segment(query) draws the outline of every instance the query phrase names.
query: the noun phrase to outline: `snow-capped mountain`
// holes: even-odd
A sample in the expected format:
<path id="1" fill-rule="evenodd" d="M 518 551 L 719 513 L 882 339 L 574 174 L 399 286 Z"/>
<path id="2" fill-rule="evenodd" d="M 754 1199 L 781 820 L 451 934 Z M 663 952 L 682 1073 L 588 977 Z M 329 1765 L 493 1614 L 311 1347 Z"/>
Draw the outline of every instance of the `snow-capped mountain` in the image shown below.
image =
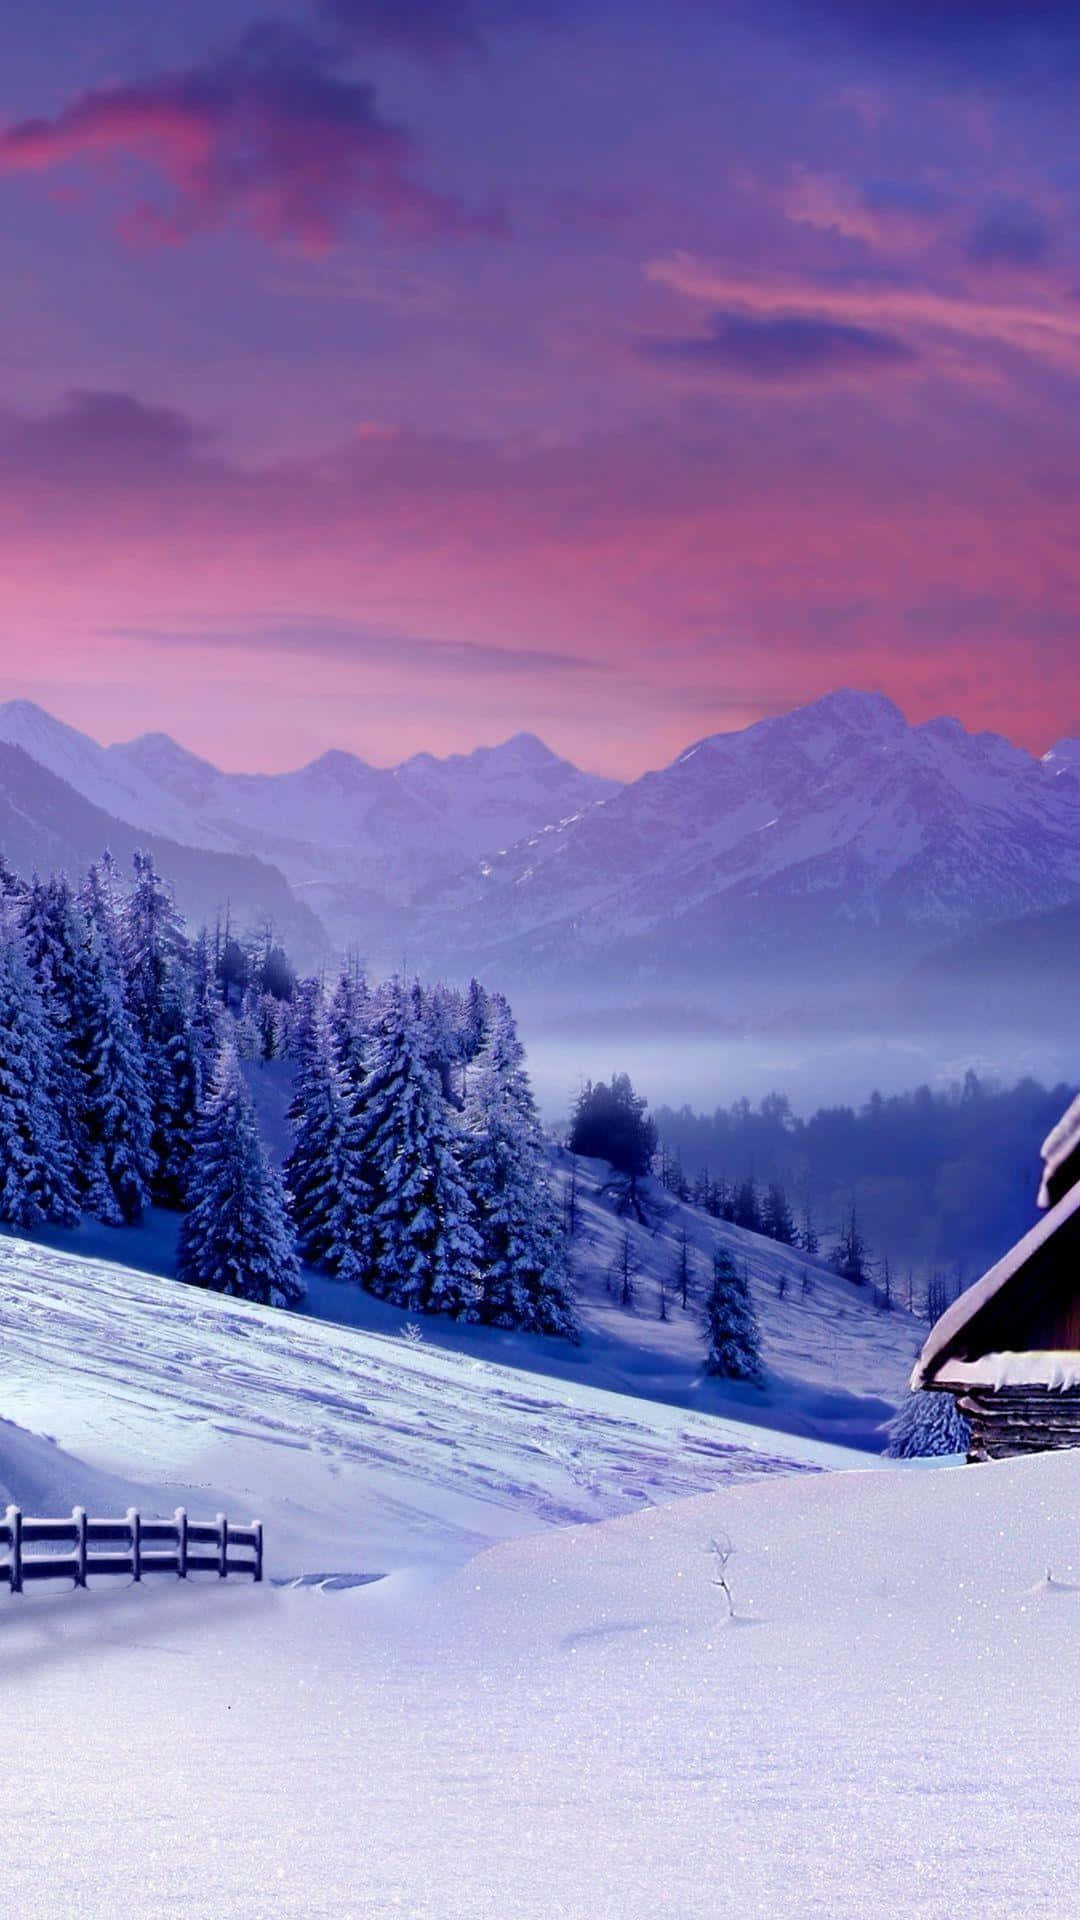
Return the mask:
<path id="1" fill-rule="evenodd" d="M 78 880 L 107 847 L 122 870 L 127 871 L 135 848 L 147 850 L 175 888 L 178 906 L 195 926 L 229 916 L 239 929 L 271 924 L 302 966 L 315 966 L 327 957 L 328 944 L 324 929 L 309 908 L 296 898 L 279 869 L 250 855 L 194 848 L 132 826 L 102 809 L 19 747 L 0 742 L 0 854 L 22 875 L 63 869 Z"/>
<path id="2" fill-rule="evenodd" d="M 578 770 L 530 734 L 441 760 L 424 753 L 386 770 L 334 749 L 294 773 L 226 774 L 159 733 L 105 748 L 24 701 L 0 706 L 0 742 L 10 741 L 114 819 L 207 852 L 253 855 L 277 868 L 322 922 L 332 947 L 356 946 L 377 970 L 401 964 L 462 975 L 474 970 L 515 990 L 568 988 L 637 997 L 708 991 L 725 976 L 772 993 L 778 980 L 832 981 L 841 995 L 862 978 L 895 979 L 923 955 L 988 927 L 1080 903 L 1080 742 L 1065 740 L 1040 760 L 993 734 L 971 734 L 950 718 L 911 727 L 891 701 L 873 694 L 841 692 L 741 731 L 711 736 L 624 788 Z"/>
<path id="3" fill-rule="evenodd" d="M 300 770 L 276 775 L 225 773 L 158 732 L 105 748 L 25 700 L 0 705 L 0 741 L 17 746 L 104 811 L 142 830 L 163 834 L 193 847 L 251 854 L 275 863 L 325 921 L 340 944 L 364 941 L 382 923 L 386 908 L 401 909 L 418 889 L 616 791 L 616 783 L 580 771 L 530 735 L 520 734 L 500 746 L 440 760 L 422 754 L 393 769 L 374 768 L 350 753 L 331 750 Z"/>
<path id="4" fill-rule="evenodd" d="M 531 836 L 430 900 L 421 945 L 445 964 L 448 955 L 514 983 L 583 980 L 645 991 L 662 983 L 704 985 L 734 971 L 763 981 L 824 968 L 850 980 L 866 967 L 895 967 L 963 932 L 1080 898 L 1080 758 L 1063 747 L 1040 761 L 994 734 L 970 735 L 956 720 L 940 719 L 915 727 L 883 696 L 844 692 L 742 731 L 703 739 L 661 772 L 648 774 L 574 819 Z"/>

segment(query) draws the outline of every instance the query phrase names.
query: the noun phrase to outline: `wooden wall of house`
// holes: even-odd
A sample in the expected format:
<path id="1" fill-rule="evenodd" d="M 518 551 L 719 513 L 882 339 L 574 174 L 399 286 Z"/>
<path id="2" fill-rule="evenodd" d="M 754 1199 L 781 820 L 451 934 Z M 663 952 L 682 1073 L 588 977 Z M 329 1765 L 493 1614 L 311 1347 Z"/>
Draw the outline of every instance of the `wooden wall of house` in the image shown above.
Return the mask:
<path id="1" fill-rule="evenodd" d="M 955 1390 L 958 1407 L 971 1425 L 971 1441 L 967 1460 L 977 1462 L 1051 1450 L 1080 1447 L 1080 1390 L 1057 1391 L 1033 1386 L 1019 1386 L 996 1389 L 969 1386 Z"/>
<path id="2" fill-rule="evenodd" d="M 1080 1350 L 1080 1215 L 1071 1217 L 966 1325 L 951 1350 L 955 1357 L 974 1360 L 995 1352 Z"/>

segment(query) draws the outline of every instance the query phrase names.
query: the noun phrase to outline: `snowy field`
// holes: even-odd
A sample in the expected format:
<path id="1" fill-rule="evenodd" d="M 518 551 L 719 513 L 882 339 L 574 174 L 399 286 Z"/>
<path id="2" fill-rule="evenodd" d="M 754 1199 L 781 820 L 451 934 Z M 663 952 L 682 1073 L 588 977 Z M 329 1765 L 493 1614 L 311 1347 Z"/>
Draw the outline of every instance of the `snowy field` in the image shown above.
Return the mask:
<path id="1" fill-rule="evenodd" d="M 0 1251 L 5 1410 L 20 1426 L 0 1425 L 0 1491 L 30 1507 L 168 1510 L 259 1512 L 268 1521 L 268 1585 L 169 1582 L 0 1598 L 0 1643 L 9 1729 L 0 1825 L 8 1903 L 37 1916 L 185 1913 L 200 1920 L 406 1915 L 415 1920 L 704 1920 L 720 1911 L 755 1920 L 928 1920 L 970 1910 L 993 1920 L 1069 1920 L 1080 1836 L 1080 1755 L 1073 1725 L 1080 1680 L 1080 1456 L 1062 1455 L 978 1468 L 805 1471 L 864 1463 L 857 1455 L 559 1381 L 527 1378 L 474 1357 L 193 1294 L 171 1283 L 8 1240 Z M 713 1538 L 728 1536 L 735 1619 L 714 1579 Z"/>

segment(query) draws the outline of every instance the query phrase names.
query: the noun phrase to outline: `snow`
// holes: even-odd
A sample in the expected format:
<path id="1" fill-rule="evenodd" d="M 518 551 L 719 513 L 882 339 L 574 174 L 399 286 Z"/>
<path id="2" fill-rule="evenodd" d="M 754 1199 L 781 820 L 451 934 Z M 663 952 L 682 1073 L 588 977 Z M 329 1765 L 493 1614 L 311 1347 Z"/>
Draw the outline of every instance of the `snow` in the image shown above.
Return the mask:
<path id="1" fill-rule="evenodd" d="M 525 1455 L 505 1455 L 510 1538 L 435 1578 L 417 1576 L 409 1505 L 383 1515 L 384 1580 L 347 1586 L 314 1577 L 360 1565 L 369 1518 L 340 1495 L 342 1409 L 316 1351 L 345 1337 L 313 1328 L 288 1360 L 295 1396 L 288 1434 L 278 1433 L 276 1389 L 247 1460 L 277 1454 L 308 1550 L 299 1587 L 160 1583 L 2 1600 L 8 1786 L 0 1807 L 7 1898 L 14 1911 L 158 1916 L 180 1902 L 194 1920 L 410 1916 L 415 1920 L 713 1920 L 719 1910 L 747 1920 L 947 1920 L 964 1911 L 992 1920 L 1060 1920 L 1072 1909 L 1080 1825 L 1080 1751 L 1075 1740 L 1080 1596 L 1069 1517 L 1080 1499 L 1080 1455 L 1061 1454 L 976 1468 L 802 1474 L 720 1483 L 711 1492 L 574 1528 L 532 1512 L 517 1479 Z M 139 1302 L 115 1356 L 90 1311 L 94 1291 L 121 1285 L 104 1271 L 79 1277 L 40 1253 L 41 1318 L 84 1425 L 98 1424 L 96 1451 L 129 1452 L 141 1397 L 164 1384 L 165 1325 L 190 1351 L 138 1463 L 149 1482 L 175 1471 L 186 1395 L 197 1446 L 212 1378 L 228 1360 L 247 1424 L 263 1403 L 247 1359 L 286 1317 L 208 1300 L 185 1322 L 168 1287 Z M 477 1499 L 479 1474 L 463 1453 L 454 1474 L 431 1480 L 431 1439 L 408 1415 L 392 1429 L 396 1392 L 377 1402 L 382 1441 L 393 1441 L 401 1492 L 415 1484 L 462 1547 L 460 1500 Z M 441 1436 L 473 1448 L 481 1400 L 500 1391 L 497 1374 L 463 1402 L 444 1356 L 434 1365 Z M 712 1540 L 729 1538 L 733 1619 L 714 1583 Z M 5 1283 L 5 1347 L 27 1320 L 32 1290 L 12 1301 Z M 306 1500 L 298 1497 L 296 1441 L 305 1429 L 311 1451 Z M 82 1371 L 67 1347 L 75 1323 L 87 1327 Z M 134 1328 L 143 1329 L 146 1383 L 132 1364 Z M 404 1378 L 434 1356 L 405 1353 Z M 579 1438 L 600 1407 L 579 1407 Z"/>
<path id="2" fill-rule="evenodd" d="M 1023 1267 L 1027 1265 L 1080 1209 L 1080 1184 L 1070 1189 L 1003 1258 L 975 1283 L 959 1295 L 937 1322 L 926 1341 L 911 1377 L 911 1387 L 916 1390 L 936 1375 L 944 1357 L 967 1325 Z"/>
<path id="3" fill-rule="evenodd" d="M 940 1385 L 972 1385 L 996 1389 L 1013 1386 L 1038 1386 L 1057 1391 L 1080 1391 L 1080 1352 L 1072 1351 L 1039 1350 L 1039 1351 L 991 1353 L 972 1361 L 949 1359 L 935 1376 Z"/>
<path id="4" fill-rule="evenodd" d="M 816 1469 L 862 1457 L 807 1438 L 779 1436 L 743 1422 L 622 1397 L 582 1383 L 528 1377 L 464 1350 L 448 1351 L 420 1339 L 330 1325 L 15 1239 L 0 1240 L 0 1341 L 4 1354 L 4 1411 L 22 1426 L 46 1432 L 96 1470 L 151 1485 L 168 1462 L 168 1513 L 181 1500 L 191 1508 L 266 1522 L 268 1571 L 286 1579 L 318 1567 L 348 1574 L 455 1565 L 492 1542 L 541 1527 L 598 1519 L 751 1475 Z"/>

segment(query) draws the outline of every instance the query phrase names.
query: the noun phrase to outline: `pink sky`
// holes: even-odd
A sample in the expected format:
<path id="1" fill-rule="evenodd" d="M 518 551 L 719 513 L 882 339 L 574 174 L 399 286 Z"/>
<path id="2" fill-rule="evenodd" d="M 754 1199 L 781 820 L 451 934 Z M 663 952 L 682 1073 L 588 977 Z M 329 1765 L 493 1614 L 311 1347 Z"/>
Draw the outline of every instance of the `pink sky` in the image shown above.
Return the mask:
<path id="1" fill-rule="evenodd" d="M 236 0 L 151 24 L 131 0 L 115 0 L 64 33 L 29 16 L 17 27 L 0 93 L 0 192 L 8 254 L 4 353 L 0 357 L 0 697 L 29 696 L 104 739 L 162 727 L 225 766 L 292 766 L 335 743 L 385 764 L 416 750 L 455 751 L 529 727 L 578 762 L 625 777 L 669 759 L 691 740 L 848 684 L 889 692 L 914 720 L 947 710 L 1039 750 L 1080 725 L 1080 477 L 1074 436 L 1080 383 L 1080 273 L 1068 103 L 1054 83 L 1076 24 L 1065 8 L 1041 37 L 1006 5 L 990 22 L 954 3 L 900 33 L 890 6 L 827 9 L 813 50 L 780 0 L 754 12 L 636 5 L 617 16 L 598 5 L 299 0 L 257 25 Z"/>

